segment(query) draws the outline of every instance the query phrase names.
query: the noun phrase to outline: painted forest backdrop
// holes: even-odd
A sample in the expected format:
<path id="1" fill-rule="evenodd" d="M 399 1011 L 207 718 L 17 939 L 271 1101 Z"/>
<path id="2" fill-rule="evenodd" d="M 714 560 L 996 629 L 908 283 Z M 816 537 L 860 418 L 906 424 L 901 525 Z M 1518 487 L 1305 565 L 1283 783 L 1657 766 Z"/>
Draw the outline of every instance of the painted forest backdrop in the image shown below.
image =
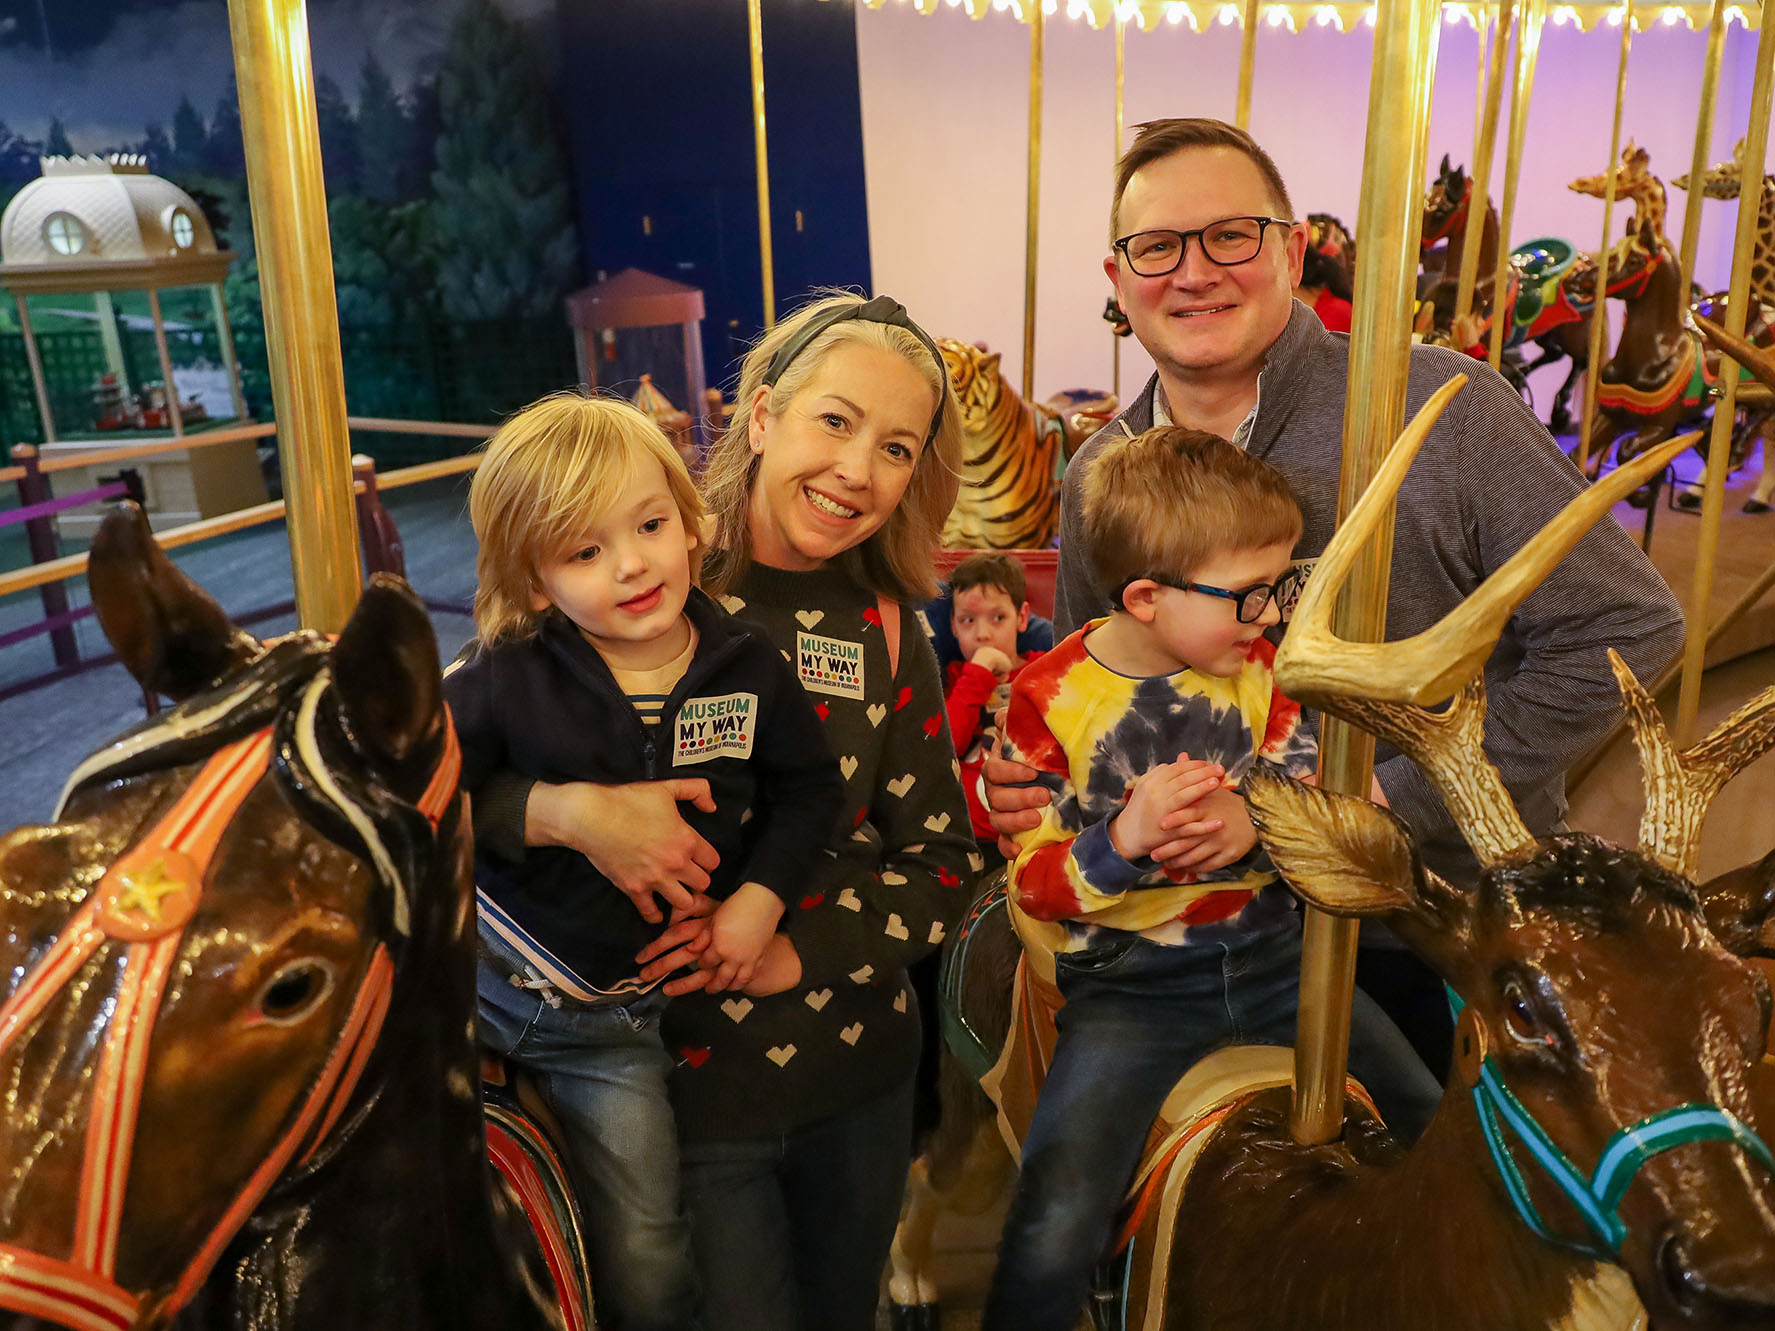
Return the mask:
<path id="1" fill-rule="evenodd" d="M 407 0 L 319 1 L 311 6 L 318 110 L 349 405 L 355 414 L 483 421 L 577 378 L 561 300 L 583 277 L 569 166 L 535 27 L 553 26 L 552 10 L 527 13 L 521 0 L 424 5 Z M 87 0 L 62 7 L 47 0 L 7 0 L 0 4 L 0 206 L 38 174 L 41 154 L 145 153 L 151 170 L 186 188 L 204 208 L 222 245 L 238 254 L 224 288 L 249 406 L 257 417 L 271 413 L 238 107 L 223 0 Z M 28 383 L 12 372 L 0 380 L 0 430 L 14 439 L 37 437 Z M 207 328 L 174 338 L 175 360 L 211 357 Z M 10 301 L 0 304 L 0 339 L 18 336 Z M 23 368 L 18 348 L 0 340 L 4 368 Z M 78 411 L 82 385 L 73 383 L 56 396 Z M 143 115 L 138 127 L 123 120 L 132 109 Z"/>

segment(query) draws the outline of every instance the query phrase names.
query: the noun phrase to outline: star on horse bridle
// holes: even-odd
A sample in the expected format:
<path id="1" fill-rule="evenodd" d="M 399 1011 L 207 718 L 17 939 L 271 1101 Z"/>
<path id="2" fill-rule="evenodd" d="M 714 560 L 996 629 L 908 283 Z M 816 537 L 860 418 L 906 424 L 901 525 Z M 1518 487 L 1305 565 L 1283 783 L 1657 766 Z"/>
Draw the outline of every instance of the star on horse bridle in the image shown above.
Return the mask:
<path id="1" fill-rule="evenodd" d="M 224 834 L 247 797 L 271 768 L 276 726 L 269 723 L 215 751 L 176 802 L 104 875 L 55 941 L 0 1008 L 0 1055 L 9 1048 L 107 941 L 123 944 L 127 954 L 94 1081 L 69 1256 L 66 1260 L 0 1241 L 0 1308 L 50 1319 L 78 1331 L 121 1331 L 137 1322 L 144 1297 L 119 1286 L 114 1270 L 148 1052 L 166 984 Z M 359 1081 L 388 1009 L 395 966 L 386 944 L 378 944 L 358 986 L 339 1037 L 288 1126 L 225 1211 L 158 1311 L 174 1313 L 193 1297 L 225 1246 L 288 1165 L 305 1163 L 327 1137 Z M 462 756 L 446 711 L 441 754 L 417 806 L 435 832 L 456 794 Z M 311 728 L 315 703 L 330 681 L 324 666 L 309 680 L 303 700 L 303 723 Z M 376 854 L 379 875 L 392 869 L 385 854 Z"/>

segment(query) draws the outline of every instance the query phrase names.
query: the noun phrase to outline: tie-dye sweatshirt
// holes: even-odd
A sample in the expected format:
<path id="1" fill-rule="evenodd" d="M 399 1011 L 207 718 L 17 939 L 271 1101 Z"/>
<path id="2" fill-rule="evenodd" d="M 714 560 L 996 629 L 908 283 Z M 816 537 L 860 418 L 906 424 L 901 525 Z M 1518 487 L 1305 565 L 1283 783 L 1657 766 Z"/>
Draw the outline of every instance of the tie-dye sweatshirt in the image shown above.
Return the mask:
<path id="1" fill-rule="evenodd" d="M 1276 689 L 1273 677 L 1274 645 L 1261 638 L 1241 672 L 1222 678 L 1187 669 L 1172 675 L 1137 678 L 1114 672 L 1091 655 L 1084 641 L 1097 619 L 1024 669 L 1014 681 L 1004 733 L 1008 755 L 1035 768 L 1053 796 L 1037 828 L 1021 835 L 1009 878 L 1012 898 L 1030 918 L 1064 925 L 1048 932 L 1055 951 L 1076 951 L 1087 945 L 1100 927 L 1135 932 L 1157 943 L 1183 946 L 1200 927 L 1225 921 L 1233 927 L 1262 928 L 1290 909 L 1287 896 L 1259 845 L 1244 858 L 1207 875 L 1171 879 L 1152 859 L 1125 860 L 1112 845 L 1107 829 L 1140 774 L 1183 753 L 1225 766 L 1227 785 L 1237 787 L 1257 762 L 1300 778 L 1316 767 L 1316 742 L 1297 705 Z"/>

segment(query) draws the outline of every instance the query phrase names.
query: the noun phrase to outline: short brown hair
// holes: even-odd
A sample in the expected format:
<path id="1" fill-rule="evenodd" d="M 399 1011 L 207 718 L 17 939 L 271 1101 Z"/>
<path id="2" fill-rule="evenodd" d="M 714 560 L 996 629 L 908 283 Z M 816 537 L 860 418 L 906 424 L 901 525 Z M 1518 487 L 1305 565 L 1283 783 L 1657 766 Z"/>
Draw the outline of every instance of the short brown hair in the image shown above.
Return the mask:
<path id="1" fill-rule="evenodd" d="M 483 645 L 535 635 L 542 616 L 531 603 L 540 586 L 538 566 L 562 557 L 594 520 L 618 502 L 648 458 L 658 460 L 686 531 L 700 539 L 689 558 L 694 581 L 702 552 L 703 503 L 682 459 L 652 419 L 622 400 L 567 391 L 548 396 L 518 412 L 491 437 L 470 487 L 470 517 L 478 543 L 473 611 L 479 640 Z"/>
<path id="2" fill-rule="evenodd" d="M 977 553 L 961 561 L 950 575 L 949 586 L 952 597 L 957 597 L 966 590 L 981 587 L 993 588 L 1003 591 L 1018 608 L 1026 601 L 1027 583 L 1021 563 L 1013 557 L 1002 553 Z"/>
<path id="3" fill-rule="evenodd" d="M 900 501 L 881 528 L 833 561 L 869 592 L 906 603 L 926 602 L 937 593 L 931 560 L 958 492 L 963 447 L 959 411 L 947 371 L 910 329 L 850 318 L 833 324 L 809 341 L 768 392 L 766 411 L 779 417 L 833 349 L 858 344 L 894 353 L 920 374 L 939 402 L 940 418 L 935 434 L 919 452 L 912 477 Z M 729 427 L 709 450 L 702 477 L 702 494 L 715 521 L 703 587 L 717 596 L 741 580 L 753 557 L 748 511 L 760 459 L 749 446 L 751 408 L 776 352 L 813 319 L 835 306 L 860 303 L 860 296 L 832 290 L 796 310 L 764 334 L 744 358 Z"/>
<path id="4" fill-rule="evenodd" d="M 1283 219 L 1294 220 L 1293 208 L 1285 184 L 1271 157 L 1246 131 L 1214 118 L 1169 118 L 1139 125 L 1137 136 L 1117 164 L 1111 216 L 1110 241 L 1118 239 L 1120 205 L 1130 179 L 1140 169 L 1184 149 L 1206 147 L 1229 147 L 1245 155 L 1258 168 Z"/>
<path id="5" fill-rule="evenodd" d="M 1302 532 L 1302 515 L 1280 471 L 1217 435 L 1178 426 L 1161 426 L 1134 437 L 1114 440 L 1091 462 L 1083 481 L 1084 553 L 1100 587 L 1110 594 L 1131 578 L 1149 576 L 1169 582 L 1188 581 L 1201 565 L 1219 553 L 1297 542 Z"/>

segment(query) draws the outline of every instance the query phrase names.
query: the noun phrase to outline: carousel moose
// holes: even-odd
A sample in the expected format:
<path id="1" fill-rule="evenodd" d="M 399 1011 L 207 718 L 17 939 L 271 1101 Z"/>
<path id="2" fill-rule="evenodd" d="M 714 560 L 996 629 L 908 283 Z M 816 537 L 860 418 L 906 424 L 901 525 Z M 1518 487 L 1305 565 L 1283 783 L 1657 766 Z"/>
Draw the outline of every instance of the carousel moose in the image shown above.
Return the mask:
<path id="1" fill-rule="evenodd" d="M 1485 662 L 1511 613 L 1593 522 L 1689 441 L 1673 440 L 1592 487 L 1440 624 L 1404 643 L 1343 643 L 1330 630 L 1331 606 L 1437 416 L 1465 380 L 1459 375 L 1425 404 L 1320 560 L 1277 658 L 1278 682 L 1294 696 L 1371 731 L 1417 761 L 1479 856 L 1484 870 L 1472 891 L 1452 887 L 1424 867 L 1402 822 L 1369 802 L 1272 776 L 1254 777 L 1247 794 L 1269 855 L 1299 896 L 1337 915 L 1384 918 L 1443 978 L 1458 1014 L 1456 1066 L 1435 1119 L 1415 1147 L 1401 1149 L 1358 1095 L 1346 1099 L 1344 1136 L 1326 1145 L 1297 1145 L 1288 1133 L 1289 1074 L 1277 1051 L 1225 1050 L 1197 1066 L 1165 1105 L 1158 1142 L 1137 1178 L 1108 1327 L 1221 1331 L 1419 1327 L 1456 1331 L 1647 1326 L 1712 1331 L 1775 1325 L 1775 1158 L 1759 1136 L 1750 1079 L 1766 1049 L 1772 997 L 1762 975 L 1719 941 L 1761 952 L 1775 893 L 1775 857 L 1697 889 L 1694 881 L 1701 820 L 1713 792 L 1775 742 L 1775 687 L 1765 691 L 1687 752 L 1677 752 L 1645 691 L 1615 662 L 1646 772 L 1647 806 L 1636 851 L 1573 832 L 1538 841 L 1529 835 L 1481 746 Z M 920 1252 L 936 1186 L 953 1188 L 970 1144 L 979 1155 L 985 1115 L 964 1106 L 933 1156 L 916 1166 L 891 1286 L 902 1300 L 930 1292 Z M 970 988 L 965 977 L 946 977 L 946 994 L 975 1000 L 975 1010 L 945 1012 L 947 1028 L 989 1044 L 1026 1015 L 984 981 Z M 985 925 L 982 969 L 1004 960 L 1008 929 Z M 901 1326 L 934 1325 L 934 1309 L 907 1307 Z"/>
<path id="2" fill-rule="evenodd" d="M 259 644 L 165 558 L 134 506 L 105 520 L 90 556 L 94 605 L 119 656 L 146 687 L 177 701 L 80 763 L 66 785 L 54 824 L 23 827 L 0 839 L 0 1017 L 0 1324 L 105 1331 L 172 1326 L 237 1331 L 471 1331 L 590 1327 L 589 1297 L 572 1283 L 557 1234 L 538 1259 L 515 1208 L 490 1182 L 475 1042 L 469 827 L 431 627 L 417 598 L 395 579 L 374 579 L 336 643 L 308 631 Z"/>

